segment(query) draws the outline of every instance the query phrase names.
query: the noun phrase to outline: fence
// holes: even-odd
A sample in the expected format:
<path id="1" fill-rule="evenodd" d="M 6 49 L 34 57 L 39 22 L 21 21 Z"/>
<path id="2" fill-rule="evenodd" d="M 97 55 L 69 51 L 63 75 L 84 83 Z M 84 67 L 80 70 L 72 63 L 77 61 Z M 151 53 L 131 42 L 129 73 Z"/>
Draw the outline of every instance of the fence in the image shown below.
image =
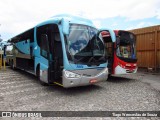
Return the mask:
<path id="1" fill-rule="evenodd" d="M 131 30 L 128 30 L 132 32 L 136 35 L 136 47 L 137 51 L 138 65 L 140 67 L 150 68 L 154 68 L 155 72 L 159 67 L 160 69 L 160 25 L 156 25 L 158 26 L 155 26 L 143 28 Z"/>

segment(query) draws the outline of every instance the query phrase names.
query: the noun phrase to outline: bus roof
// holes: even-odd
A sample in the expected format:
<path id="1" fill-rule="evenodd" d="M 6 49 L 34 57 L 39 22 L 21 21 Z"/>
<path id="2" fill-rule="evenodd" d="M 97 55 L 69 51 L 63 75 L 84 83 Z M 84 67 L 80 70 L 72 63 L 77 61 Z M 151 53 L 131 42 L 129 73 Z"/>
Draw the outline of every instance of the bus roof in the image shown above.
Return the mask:
<path id="1" fill-rule="evenodd" d="M 50 18 L 36 25 L 35 27 L 31 28 L 30 29 L 23 32 L 13 37 L 8 40 L 10 42 L 17 42 L 21 39 L 23 38 L 21 37 L 26 38 L 27 35 L 28 37 L 28 34 L 33 34 L 34 32 L 34 28 L 40 26 L 47 24 L 49 24 L 53 23 L 57 24 L 63 19 L 65 19 L 69 21 L 69 23 L 81 24 L 86 25 L 93 27 L 95 27 L 92 21 L 88 19 L 82 17 L 66 14 L 59 14 L 61 15 L 57 15 Z"/>
<path id="2" fill-rule="evenodd" d="M 65 19 L 69 21 L 69 23 L 81 24 L 86 25 L 93 27 L 95 27 L 92 21 L 88 19 L 78 16 L 67 14 L 59 14 L 61 15 L 56 15 L 52 17 L 37 25 L 38 26 L 40 26 L 47 23 L 53 23 L 53 22 L 58 24 L 62 19 Z"/>
<path id="3" fill-rule="evenodd" d="M 114 31 L 116 35 L 116 37 L 119 33 L 120 32 L 130 33 L 133 34 L 132 32 L 125 30 L 114 30 Z"/>
<path id="4" fill-rule="evenodd" d="M 32 28 L 30 29 L 25 31 L 9 39 L 8 42 L 15 43 L 19 41 L 20 39 L 24 39 L 25 41 L 25 37 L 26 39 L 29 33 L 30 35 L 35 36 L 33 35 L 34 33 L 34 28 Z"/>

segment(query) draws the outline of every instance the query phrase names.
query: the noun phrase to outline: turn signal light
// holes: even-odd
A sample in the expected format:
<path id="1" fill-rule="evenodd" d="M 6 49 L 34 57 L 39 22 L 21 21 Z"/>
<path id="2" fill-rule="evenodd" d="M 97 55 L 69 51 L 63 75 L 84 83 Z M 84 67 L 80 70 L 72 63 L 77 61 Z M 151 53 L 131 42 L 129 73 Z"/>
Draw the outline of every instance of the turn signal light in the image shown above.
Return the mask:
<path id="1" fill-rule="evenodd" d="M 135 66 L 137 66 L 137 64 L 132 65 Z"/>
<path id="2" fill-rule="evenodd" d="M 93 84 L 91 83 L 96 83 L 98 81 L 96 79 L 92 79 L 88 82 L 90 83 Z"/>
<path id="3" fill-rule="evenodd" d="M 127 67 L 130 67 L 132 65 L 130 64 L 126 64 Z"/>

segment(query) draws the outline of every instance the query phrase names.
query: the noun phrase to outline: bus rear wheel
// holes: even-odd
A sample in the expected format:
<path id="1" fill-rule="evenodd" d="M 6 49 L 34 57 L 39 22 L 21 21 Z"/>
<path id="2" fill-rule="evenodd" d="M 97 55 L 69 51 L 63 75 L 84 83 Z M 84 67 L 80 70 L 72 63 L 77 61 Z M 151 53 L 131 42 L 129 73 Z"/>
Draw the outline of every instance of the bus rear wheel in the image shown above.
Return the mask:
<path id="1" fill-rule="evenodd" d="M 11 67 L 14 71 L 15 69 L 15 67 L 13 59 L 11 63 Z"/>

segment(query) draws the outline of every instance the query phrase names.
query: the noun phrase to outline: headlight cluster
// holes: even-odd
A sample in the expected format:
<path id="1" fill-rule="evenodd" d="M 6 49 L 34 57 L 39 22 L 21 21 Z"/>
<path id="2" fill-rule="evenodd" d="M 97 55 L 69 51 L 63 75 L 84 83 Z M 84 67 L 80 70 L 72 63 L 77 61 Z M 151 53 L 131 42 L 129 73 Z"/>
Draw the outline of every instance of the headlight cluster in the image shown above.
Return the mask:
<path id="1" fill-rule="evenodd" d="M 65 71 L 65 74 L 67 78 L 80 78 L 82 76 L 80 75 L 79 74 L 68 71 Z"/>

